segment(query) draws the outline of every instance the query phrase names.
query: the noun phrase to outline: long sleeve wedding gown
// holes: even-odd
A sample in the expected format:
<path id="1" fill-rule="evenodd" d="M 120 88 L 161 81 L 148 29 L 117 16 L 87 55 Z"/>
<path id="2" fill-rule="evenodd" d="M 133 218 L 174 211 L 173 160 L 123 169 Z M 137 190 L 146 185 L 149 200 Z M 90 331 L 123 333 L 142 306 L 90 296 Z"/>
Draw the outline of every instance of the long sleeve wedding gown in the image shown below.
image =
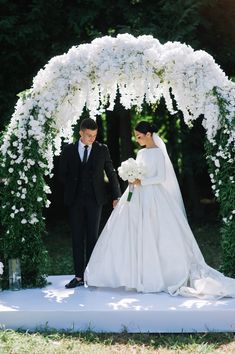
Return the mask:
<path id="1" fill-rule="evenodd" d="M 164 185 L 165 173 L 165 158 L 161 148 L 144 148 L 138 152 L 137 161 L 141 161 L 146 168 L 146 175 L 141 181 L 141 186 L 135 187 L 131 201 L 127 202 L 127 190 L 123 195 L 110 217 L 98 240 L 86 269 L 84 278 L 88 285 L 99 287 L 122 287 L 135 289 L 139 292 L 166 292 L 172 295 L 192 296 L 212 298 L 227 297 L 235 297 L 235 279 L 229 278 L 208 266 L 205 261 L 190 228 L 186 217 L 183 211 Z"/>

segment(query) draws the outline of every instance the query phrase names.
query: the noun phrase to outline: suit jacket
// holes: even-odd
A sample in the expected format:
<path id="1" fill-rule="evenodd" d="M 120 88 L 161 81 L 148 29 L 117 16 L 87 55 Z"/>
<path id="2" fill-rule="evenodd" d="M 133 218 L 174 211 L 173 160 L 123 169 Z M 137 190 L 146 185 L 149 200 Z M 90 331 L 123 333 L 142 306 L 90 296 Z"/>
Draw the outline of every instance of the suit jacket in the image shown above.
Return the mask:
<path id="1" fill-rule="evenodd" d="M 89 158 L 92 163 L 92 182 L 96 200 L 98 204 L 104 204 L 107 199 L 107 194 L 104 179 L 104 170 L 108 178 L 111 186 L 113 200 L 121 197 L 121 192 L 116 172 L 113 166 L 109 151 L 106 145 L 100 143 L 95 141 L 92 145 L 92 147 Z M 64 185 L 64 201 L 66 206 L 71 206 L 76 196 L 76 192 L 81 176 L 81 170 L 82 166 L 78 150 L 78 141 L 74 144 L 69 144 L 65 146 L 60 157 L 59 170 L 59 176 L 60 180 Z"/>

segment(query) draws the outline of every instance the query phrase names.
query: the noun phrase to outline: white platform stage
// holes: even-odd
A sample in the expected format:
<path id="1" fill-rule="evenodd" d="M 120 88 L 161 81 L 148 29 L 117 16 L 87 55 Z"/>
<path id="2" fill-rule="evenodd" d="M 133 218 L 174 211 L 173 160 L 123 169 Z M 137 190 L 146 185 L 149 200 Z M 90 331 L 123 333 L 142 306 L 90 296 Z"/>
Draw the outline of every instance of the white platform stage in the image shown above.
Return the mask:
<path id="1" fill-rule="evenodd" d="M 74 331 L 82 331 L 91 330 L 97 332 L 159 332 L 163 333 L 196 332 L 235 332 L 235 299 L 224 299 L 213 301 L 192 298 L 172 297 L 164 293 L 156 294 L 142 294 L 121 289 L 89 288 L 80 287 L 73 289 L 65 289 L 64 285 L 70 280 L 72 276 L 51 276 L 47 278 L 51 285 L 41 289 L 32 289 L 17 291 L 4 291 L 0 293 L 0 327 L 10 329 L 37 330 L 50 329 Z"/>

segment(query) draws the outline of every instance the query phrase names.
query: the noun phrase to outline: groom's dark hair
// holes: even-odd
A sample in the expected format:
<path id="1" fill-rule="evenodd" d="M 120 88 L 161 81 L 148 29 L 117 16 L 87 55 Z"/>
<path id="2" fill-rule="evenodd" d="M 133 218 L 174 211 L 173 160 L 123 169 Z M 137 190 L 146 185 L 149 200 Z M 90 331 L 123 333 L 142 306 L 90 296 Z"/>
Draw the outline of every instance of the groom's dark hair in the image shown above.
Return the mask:
<path id="1" fill-rule="evenodd" d="M 85 130 L 87 129 L 92 130 L 96 130 L 98 129 L 98 125 L 97 125 L 96 121 L 90 118 L 87 118 L 83 120 L 82 121 L 80 125 L 80 130 Z"/>

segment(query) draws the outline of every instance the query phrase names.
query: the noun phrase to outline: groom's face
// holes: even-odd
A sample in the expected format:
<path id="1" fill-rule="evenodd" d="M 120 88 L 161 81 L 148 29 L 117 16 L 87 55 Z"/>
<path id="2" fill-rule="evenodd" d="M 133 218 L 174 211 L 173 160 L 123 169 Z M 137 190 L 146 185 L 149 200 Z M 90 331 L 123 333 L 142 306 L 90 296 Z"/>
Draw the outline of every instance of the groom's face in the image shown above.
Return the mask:
<path id="1" fill-rule="evenodd" d="M 94 130 L 86 129 L 84 130 L 80 130 L 80 134 L 82 143 L 86 145 L 92 145 L 96 138 L 97 134 L 97 130 Z"/>

